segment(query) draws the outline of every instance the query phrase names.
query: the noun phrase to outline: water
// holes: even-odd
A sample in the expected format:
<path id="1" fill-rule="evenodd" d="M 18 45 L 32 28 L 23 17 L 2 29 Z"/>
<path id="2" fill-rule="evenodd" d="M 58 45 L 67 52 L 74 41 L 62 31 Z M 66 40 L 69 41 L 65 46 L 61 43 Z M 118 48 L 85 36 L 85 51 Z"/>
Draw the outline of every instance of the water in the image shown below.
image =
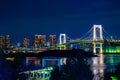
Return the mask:
<path id="1" fill-rule="evenodd" d="M 120 65 L 120 54 L 108 54 L 104 55 L 99 55 L 99 57 L 94 57 L 84 58 L 86 65 L 89 65 L 89 69 L 90 69 L 93 75 L 93 79 L 91 80 L 104 80 L 104 76 L 106 72 L 113 72 L 116 68 L 114 67 L 118 65 L 119 63 Z M 17 66 L 17 69 L 19 72 L 28 71 L 41 70 L 49 66 L 51 66 L 56 65 L 60 67 L 60 66 L 65 64 L 65 65 L 67 64 L 66 61 L 68 58 L 59 58 L 51 57 L 47 58 L 49 57 L 44 58 L 34 57 L 25 57 L 27 58 L 22 58 L 20 62 L 20 66 Z M 45 80 L 49 80 L 47 77 L 46 79 L 42 79 Z M 48 77 L 50 74 L 47 73 Z M 79 68 L 81 68 L 80 66 Z"/>
<path id="2" fill-rule="evenodd" d="M 116 68 L 117 65 L 120 64 L 120 54 L 107 54 L 105 55 L 101 55 L 98 57 L 93 57 L 89 59 L 88 58 L 88 63 L 90 66 L 90 68 L 93 74 L 94 75 L 93 80 L 104 80 L 104 77 L 105 73 L 110 72 L 114 72 Z"/>

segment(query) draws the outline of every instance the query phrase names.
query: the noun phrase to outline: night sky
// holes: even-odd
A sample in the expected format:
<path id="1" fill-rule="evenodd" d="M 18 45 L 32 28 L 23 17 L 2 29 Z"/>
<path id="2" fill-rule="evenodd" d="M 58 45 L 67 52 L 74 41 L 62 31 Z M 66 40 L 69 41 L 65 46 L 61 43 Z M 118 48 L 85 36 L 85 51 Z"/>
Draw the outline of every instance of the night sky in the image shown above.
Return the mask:
<path id="1" fill-rule="evenodd" d="M 33 0 L 0 0 L 0 34 L 3 35 L 9 34 L 11 36 L 11 40 L 14 41 L 22 41 L 23 36 L 24 37 L 28 37 L 30 38 L 34 37 L 35 34 L 44 34 L 48 36 L 50 34 L 56 34 L 58 37 L 59 33 L 66 33 L 69 37 L 74 38 L 79 38 L 85 34 L 93 25 L 94 24 L 101 24 L 108 33 L 113 36 L 116 36 L 120 37 L 120 33 L 119 29 L 120 25 L 120 0 L 37 0 L 39 1 Z"/>

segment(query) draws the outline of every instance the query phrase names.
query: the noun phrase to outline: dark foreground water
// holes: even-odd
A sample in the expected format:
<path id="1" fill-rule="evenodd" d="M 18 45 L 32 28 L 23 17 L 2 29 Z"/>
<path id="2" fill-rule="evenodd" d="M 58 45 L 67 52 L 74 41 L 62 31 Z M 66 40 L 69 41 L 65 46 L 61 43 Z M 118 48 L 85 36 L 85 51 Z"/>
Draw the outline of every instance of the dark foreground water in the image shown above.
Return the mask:
<path id="1" fill-rule="evenodd" d="M 14 80 L 14 76 L 18 76 L 17 77 L 20 75 L 17 73 L 29 71 L 41 70 L 41 73 L 40 74 L 42 75 L 34 75 L 35 78 L 37 76 L 41 76 L 43 77 L 35 80 L 48 80 L 49 80 L 51 75 L 52 74 L 52 77 L 53 77 L 57 76 L 58 78 L 54 78 L 53 79 L 59 80 L 57 79 L 60 77 L 57 75 L 64 76 L 66 76 L 66 78 L 68 73 L 68 78 L 69 77 L 73 76 L 72 79 L 66 79 L 67 80 L 99 80 L 105 80 L 105 74 L 108 72 L 114 72 L 116 68 L 117 65 L 120 64 L 120 54 L 107 54 L 105 55 L 99 55 L 99 57 L 90 57 L 82 59 L 76 60 L 78 59 L 72 58 L 61 58 L 49 57 L 44 58 L 34 57 L 28 57 L 20 59 L 16 59 L 15 63 L 13 64 L 12 62 L 8 61 L 7 61 L 3 59 L 0 60 L 0 78 L 1 78 L 0 80 Z M 52 71 L 50 75 L 49 72 L 45 72 L 46 74 L 47 75 L 43 75 L 44 73 L 42 71 L 44 71 L 43 69 L 47 68 L 45 67 L 54 66 L 52 65 L 58 66 L 60 71 L 54 72 L 56 73 L 55 75 Z M 26 79 L 31 76 L 26 76 L 28 77 L 26 78 L 19 79 L 22 80 L 28 80 L 30 79 Z M 23 74 L 22 77 L 25 77 L 23 76 L 27 74 Z M 45 78 L 45 79 L 43 78 L 44 76 Z M 92 79 L 88 79 L 91 78 L 92 77 Z M 33 75 L 31 75 L 32 76 L 33 78 Z M 60 78 L 63 80 L 61 77 Z M 65 77 L 64 78 L 64 80 L 65 80 Z M 89 77 L 90 75 L 91 77 Z M 16 78 L 18 79 L 20 78 Z M 34 80 L 36 79 L 32 79 Z M 66 65 L 68 66 L 65 66 Z M 12 75 L 13 74 L 15 75 Z M 63 75 L 64 74 L 66 75 Z M 47 77 L 49 78 L 46 78 Z M 80 79 L 81 78 L 83 79 Z"/>

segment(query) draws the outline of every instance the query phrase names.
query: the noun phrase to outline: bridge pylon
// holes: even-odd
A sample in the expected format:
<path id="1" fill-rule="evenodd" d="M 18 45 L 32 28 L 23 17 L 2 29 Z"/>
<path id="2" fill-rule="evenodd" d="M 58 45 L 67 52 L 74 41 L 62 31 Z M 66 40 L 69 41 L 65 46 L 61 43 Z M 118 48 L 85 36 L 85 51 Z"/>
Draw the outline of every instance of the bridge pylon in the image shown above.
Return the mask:
<path id="1" fill-rule="evenodd" d="M 59 46 L 60 50 L 66 50 L 66 45 L 63 44 L 66 43 L 66 34 L 60 34 L 59 39 Z"/>
<path id="2" fill-rule="evenodd" d="M 99 51 L 99 53 L 103 53 L 103 43 L 101 42 L 95 42 L 94 40 L 93 45 L 93 53 L 97 54 L 95 53 L 97 53 L 97 49 L 101 49 Z"/>
<path id="3" fill-rule="evenodd" d="M 66 34 L 60 34 L 59 39 L 59 44 L 67 43 L 66 42 Z"/>
<path id="4" fill-rule="evenodd" d="M 102 32 L 102 25 L 95 25 L 93 26 L 93 41 L 97 41 L 97 40 L 103 40 L 103 32 Z M 99 30 L 99 31 L 98 30 Z M 98 31 L 98 32 L 97 31 Z"/>
<path id="5" fill-rule="evenodd" d="M 103 39 L 103 31 L 102 33 L 103 29 L 102 31 L 102 25 L 94 25 L 93 28 L 93 53 L 97 53 L 97 48 L 100 49 L 99 53 L 103 53 L 103 43 L 98 41 L 102 41 Z"/>

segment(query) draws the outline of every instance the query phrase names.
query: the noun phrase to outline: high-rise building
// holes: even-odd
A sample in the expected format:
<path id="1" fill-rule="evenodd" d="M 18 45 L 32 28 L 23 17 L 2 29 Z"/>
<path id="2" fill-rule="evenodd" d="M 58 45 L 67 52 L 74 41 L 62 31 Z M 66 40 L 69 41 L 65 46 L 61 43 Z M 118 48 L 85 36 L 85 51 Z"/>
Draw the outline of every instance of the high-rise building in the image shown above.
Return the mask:
<path id="1" fill-rule="evenodd" d="M 29 46 L 29 39 L 25 37 L 24 39 L 23 37 L 23 47 L 27 47 L 26 48 Z"/>
<path id="2" fill-rule="evenodd" d="M 2 48 L 3 40 L 3 36 L 0 36 L 0 48 Z"/>
<path id="3" fill-rule="evenodd" d="M 45 47 L 46 45 L 46 35 L 35 35 L 34 42 L 34 47 L 39 47 L 37 48 L 41 47 Z"/>
<path id="4" fill-rule="evenodd" d="M 10 36 L 8 35 L 4 36 L 0 36 L 0 48 L 5 49 L 9 48 L 10 42 Z"/>
<path id="5" fill-rule="evenodd" d="M 50 47 L 55 47 L 56 45 L 56 35 L 50 35 L 49 38 Z"/>

